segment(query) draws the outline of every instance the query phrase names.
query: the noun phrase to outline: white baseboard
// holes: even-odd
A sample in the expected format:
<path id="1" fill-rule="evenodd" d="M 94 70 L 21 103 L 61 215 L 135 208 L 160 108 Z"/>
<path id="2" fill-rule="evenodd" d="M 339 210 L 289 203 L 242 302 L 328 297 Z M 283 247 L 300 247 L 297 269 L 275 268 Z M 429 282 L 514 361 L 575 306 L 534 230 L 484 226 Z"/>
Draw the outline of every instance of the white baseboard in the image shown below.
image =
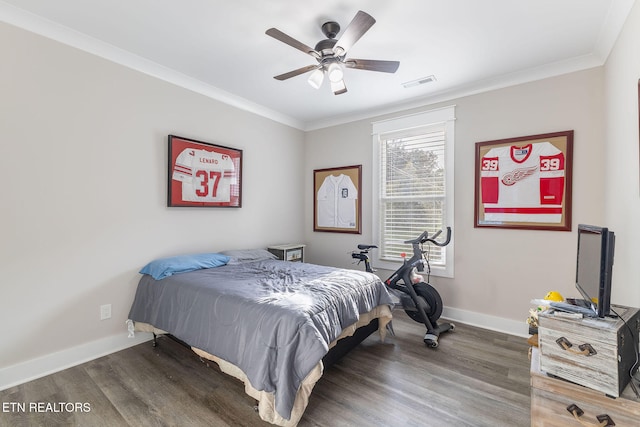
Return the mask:
<path id="1" fill-rule="evenodd" d="M 152 334 L 137 332 L 134 338 L 128 338 L 126 333 L 115 335 L 70 348 L 0 369 L 0 391 L 72 367 L 98 358 L 151 340 Z"/>
<path id="2" fill-rule="evenodd" d="M 491 330 L 517 336 L 528 338 L 531 334 L 528 334 L 528 326 L 524 319 L 520 321 L 498 317 L 470 311 L 448 307 L 444 307 L 442 317 L 452 321 L 467 324 L 485 329 Z"/>
<path id="3" fill-rule="evenodd" d="M 130 347 L 151 340 L 153 336 L 149 333 L 136 332 L 135 338 L 128 338 L 126 333 L 116 335 L 94 341 L 0 369 L 0 391 L 95 359 Z M 448 307 L 444 307 L 442 317 L 449 320 L 517 336 L 528 337 L 528 327 L 525 321 L 520 322 L 509 319 Z"/>

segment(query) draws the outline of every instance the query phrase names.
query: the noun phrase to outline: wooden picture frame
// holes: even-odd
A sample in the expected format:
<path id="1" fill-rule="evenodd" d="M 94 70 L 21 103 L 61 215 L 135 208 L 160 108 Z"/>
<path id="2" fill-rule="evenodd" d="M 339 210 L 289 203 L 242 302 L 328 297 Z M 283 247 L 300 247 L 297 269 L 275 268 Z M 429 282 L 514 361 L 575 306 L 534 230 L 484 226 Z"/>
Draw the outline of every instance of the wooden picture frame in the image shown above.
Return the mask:
<path id="1" fill-rule="evenodd" d="M 168 184 L 167 207 L 241 207 L 242 195 L 242 150 L 204 142 L 173 135 L 168 135 Z"/>
<path id="2" fill-rule="evenodd" d="M 573 152 L 573 130 L 475 143 L 475 166 L 474 227 L 482 227 L 571 231 L 572 170 Z"/>
<path id="3" fill-rule="evenodd" d="M 362 200 L 361 184 L 362 180 L 362 165 L 348 166 L 314 170 L 314 231 L 361 234 Z"/>

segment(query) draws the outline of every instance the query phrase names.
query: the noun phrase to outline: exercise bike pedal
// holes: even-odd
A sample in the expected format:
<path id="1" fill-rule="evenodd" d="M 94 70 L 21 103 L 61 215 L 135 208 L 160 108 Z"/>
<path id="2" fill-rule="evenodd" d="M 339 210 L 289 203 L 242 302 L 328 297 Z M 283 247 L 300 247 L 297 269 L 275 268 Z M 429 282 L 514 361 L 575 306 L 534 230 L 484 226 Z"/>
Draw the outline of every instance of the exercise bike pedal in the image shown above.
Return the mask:
<path id="1" fill-rule="evenodd" d="M 424 337 L 423 340 L 428 347 L 434 348 L 438 347 L 438 336 L 435 335 L 427 332 Z"/>

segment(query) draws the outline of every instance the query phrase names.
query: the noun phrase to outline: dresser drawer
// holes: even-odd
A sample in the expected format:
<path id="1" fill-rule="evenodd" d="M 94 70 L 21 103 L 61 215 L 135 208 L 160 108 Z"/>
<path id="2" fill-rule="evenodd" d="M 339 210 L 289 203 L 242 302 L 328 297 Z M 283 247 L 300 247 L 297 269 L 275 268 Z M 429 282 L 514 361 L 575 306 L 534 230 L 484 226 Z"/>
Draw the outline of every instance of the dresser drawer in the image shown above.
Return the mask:
<path id="1" fill-rule="evenodd" d="M 590 425 L 596 426 L 600 424 L 599 416 L 607 415 L 617 427 L 626 426 L 637 426 L 640 419 L 640 402 L 619 398 L 613 398 L 578 385 L 572 384 L 562 380 L 539 377 L 532 377 L 531 402 L 531 425 L 537 427 L 560 427 Z M 571 405 L 575 405 L 582 413 L 578 421 L 568 409 Z"/>
<path id="2" fill-rule="evenodd" d="M 550 374 L 555 375 L 578 384 L 595 389 L 612 396 L 619 396 L 619 375 L 617 347 L 616 342 L 608 342 L 596 341 L 593 336 L 589 336 L 576 333 L 565 332 L 539 327 L 539 344 L 542 355 L 541 364 L 541 369 Z"/>
<path id="3" fill-rule="evenodd" d="M 615 310 L 623 318 L 595 318 L 573 319 L 555 315 L 553 311 L 540 314 L 538 331 L 540 351 L 541 369 L 545 372 L 615 397 L 626 387 L 630 379 L 629 372 L 635 363 L 638 345 L 638 332 L 640 328 L 638 309 L 619 306 L 615 306 Z"/>

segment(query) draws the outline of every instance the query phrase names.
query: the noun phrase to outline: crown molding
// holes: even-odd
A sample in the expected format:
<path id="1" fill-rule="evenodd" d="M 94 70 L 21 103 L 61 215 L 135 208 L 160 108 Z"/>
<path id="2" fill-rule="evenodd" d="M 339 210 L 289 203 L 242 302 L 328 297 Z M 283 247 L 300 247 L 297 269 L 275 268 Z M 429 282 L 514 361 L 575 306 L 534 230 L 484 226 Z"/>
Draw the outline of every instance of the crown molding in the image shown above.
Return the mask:
<path id="1" fill-rule="evenodd" d="M 234 107 L 272 120 L 297 129 L 303 130 L 304 126 L 303 122 L 230 93 L 124 50 L 54 22 L 0 1 L 0 21 L 56 41 L 108 60 L 126 67 L 200 94 Z"/>
<path id="2" fill-rule="evenodd" d="M 450 102 L 460 98 L 518 85 L 601 66 L 605 63 L 600 57 L 591 54 L 579 57 L 548 64 L 530 69 L 509 73 L 492 78 L 478 81 L 471 85 L 456 87 L 448 90 L 432 93 L 428 95 L 415 98 L 409 101 L 388 105 L 382 108 L 364 111 L 358 114 L 339 116 L 332 118 L 308 123 L 303 130 L 311 131 L 361 120 L 373 119 L 377 117 L 432 105 L 443 102 Z"/>
<path id="3" fill-rule="evenodd" d="M 614 0 L 611 4 L 592 54 L 516 72 L 477 82 L 472 85 L 458 87 L 410 100 L 388 105 L 378 109 L 368 110 L 353 114 L 307 122 L 302 121 L 263 106 L 158 64 L 54 22 L 0 1 L 0 21 L 4 22 L 106 59 L 148 75 L 203 95 L 228 105 L 303 131 L 310 131 L 398 112 L 409 109 L 422 107 L 463 97 L 600 66 L 605 63 L 636 0 Z"/>

